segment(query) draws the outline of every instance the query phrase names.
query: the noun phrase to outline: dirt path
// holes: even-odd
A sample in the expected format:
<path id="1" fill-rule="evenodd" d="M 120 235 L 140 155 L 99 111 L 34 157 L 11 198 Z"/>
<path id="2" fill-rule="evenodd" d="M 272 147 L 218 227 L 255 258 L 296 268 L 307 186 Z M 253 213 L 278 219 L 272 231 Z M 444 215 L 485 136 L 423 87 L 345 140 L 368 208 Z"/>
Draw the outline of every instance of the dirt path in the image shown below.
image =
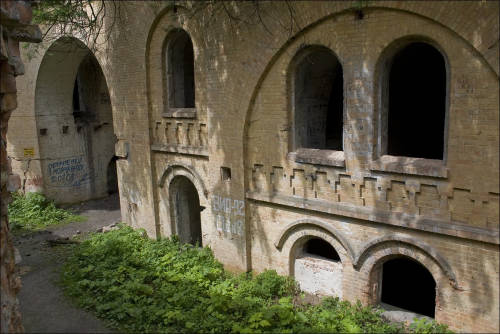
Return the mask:
<path id="1" fill-rule="evenodd" d="M 95 231 L 99 228 L 117 222 L 121 220 L 118 197 L 116 194 L 104 199 L 91 201 L 69 207 L 76 213 L 89 218 L 84 222 L 73 223 L 32 234 L 28 236 L 15 237 L 14 240 L 21 256 L 20 269 L 21 273 L 22 287 L 18 296 L 20 303 L 21 312 L 26 333 L 108 333 L 112 331 L 106 328 L 104 323 L 89 313 L 72 305 L 70 301 L 64 296 L 62 290 L 57 284 L 59 277 L 59 270 L 66 256 L 66 246 L 50 247 L 46 239 L 71 237 L 76 234 L 84 234 Z"/>

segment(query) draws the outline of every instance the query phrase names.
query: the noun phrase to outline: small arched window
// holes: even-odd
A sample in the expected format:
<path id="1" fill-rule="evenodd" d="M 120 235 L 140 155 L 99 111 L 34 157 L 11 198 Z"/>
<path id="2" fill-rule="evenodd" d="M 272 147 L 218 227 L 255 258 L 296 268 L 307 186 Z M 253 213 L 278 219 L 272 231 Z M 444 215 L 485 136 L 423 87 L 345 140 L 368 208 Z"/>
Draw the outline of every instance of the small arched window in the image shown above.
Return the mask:
<path id="1" fill-rule="evenodd" d="M 445 60 L 441 52 L 431 45 L 423 42 L 412 42 L 397 51 L 389 60 L 382 89 L 383 95 L 382 102 L 384 111 L 387 115 L 383 116 L 386 129 L 382 129 L 382 136 L 386 136 L 382 154 L 431 159 L 444 159 L 445 137 L 445 125 L 447 90 L 447 76 Z"/>
<path id="2" fill-rule="evenodd" d="M 303 148 L 322 149 L 343 151 L 343 74 L 342 65 L 334 54 L 328 49 L 324 47 L 312 47 L 303 51 L 299 56 L 294 75 L 293 84 L 294 136 L 294 149 Z"/>
<path id="3" fill-rule="evenodd" d="M 194 67 L 194 58 L 193 45 L 190 36 L 183 29 L 176 29 L 167 37 L 166 52 L 165 51 L 166 61 L 166 85 L 168 100 L 168 108 L 195 108 L 195 102 Z"/>

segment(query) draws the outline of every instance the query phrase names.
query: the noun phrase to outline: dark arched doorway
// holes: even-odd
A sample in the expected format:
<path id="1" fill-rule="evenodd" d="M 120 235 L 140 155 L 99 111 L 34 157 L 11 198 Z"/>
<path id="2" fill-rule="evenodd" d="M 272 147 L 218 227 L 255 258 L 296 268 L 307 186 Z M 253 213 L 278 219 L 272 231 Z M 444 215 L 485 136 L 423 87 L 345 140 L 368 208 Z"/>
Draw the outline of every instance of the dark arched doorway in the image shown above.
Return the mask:
<path id="1" fill-rule="evenodd" d="M 201 211 L 200 203 L 198 193 L 196 188 L 188 178 L 183 176 L 176 176 L 172 181 L 170 185 L 170 195 L 172 210 L 173 230 L 178 235 L 181 242 L 202 246 L 201 221 L 200 211 Z"/>
<path id="2" fill-rule="evenodd" d="M 413 259 L 405 257 L 387 260 L 383 265 L 382 270 L 382 276 L 380 302 L 413 312 L 431 317 L 435 317 L 436 283 L 430 272 L 422 265 Z"/>

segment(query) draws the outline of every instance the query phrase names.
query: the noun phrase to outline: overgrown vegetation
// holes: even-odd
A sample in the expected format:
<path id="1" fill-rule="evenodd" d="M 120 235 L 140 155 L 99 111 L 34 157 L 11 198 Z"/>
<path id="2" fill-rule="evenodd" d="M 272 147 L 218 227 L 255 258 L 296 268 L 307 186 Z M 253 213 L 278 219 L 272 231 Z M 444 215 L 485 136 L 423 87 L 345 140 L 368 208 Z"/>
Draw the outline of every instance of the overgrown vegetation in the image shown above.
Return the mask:
<path id="1" fill-rule="evenodd" d="M 48 226 L 84 220 L 84 217 L 75 215 L 68 211 L 63 209 L 57 208 L 54 203 L 46 198 L 40 193 L 29 193 L 25 195 L 21 193 L 12 193 L 13 201 L 9 204 L 8 209 L 9 220 L 12 232 L 17 233 L 30 232 L 47 228 Z"/>
<path id="2" fill-rule="evenodd" d="M 75 248 L 62 273 L 62 283 L 66 292 L 81 306 L 94 312 L 100 317 L 108 320 L 111 326 L 125 332 L 164 332 L 168 333 L 205 332 L 230 332 L 253 333 L 272 332 L 287 333 L 366 332 L 393 333 L 400 332 L 402 328 L 384 321 L 380 315 L 380 311 L 328 297 L 319 305 L 302 304 L 296 283 L 290 278 L 277 275 L 275 271 L 267 271 L 254 277 L 248 274 L 233 275 L 225 271 L 221 263 L 216 260 L 209 248 L 199 248 L 179 243 L 176 239 L 150 240 L 143 231 L 136 231 L 123 225 L 117 230 L 101 234 L 95 234 Z M 432 323 L 416 326 L 414 332 L 443 332 L 447 327 Z"/>

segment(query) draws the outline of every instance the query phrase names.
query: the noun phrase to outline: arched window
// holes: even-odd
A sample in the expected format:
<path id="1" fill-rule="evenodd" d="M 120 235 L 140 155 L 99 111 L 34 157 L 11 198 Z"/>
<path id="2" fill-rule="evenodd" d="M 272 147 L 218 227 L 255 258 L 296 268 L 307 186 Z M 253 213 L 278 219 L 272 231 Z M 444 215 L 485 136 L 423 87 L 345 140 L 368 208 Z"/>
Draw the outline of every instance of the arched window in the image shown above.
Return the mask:
<path id="1" fill-rule="evenodd" d="M 382 303 L 427 316 L 434 317 L 435 312 L 436 284 L 434 279 L 429 271 L 424 266 L 412 259 L 405 257 L 398 258 L 389 260 L 383 264 L 382 271 L 381 291 L 380 300 Z"/>
<path id="2" fill-rule="evenodd" d="M 167 38 L 166 50 L 165 54 L 166 58 L 166 79 L 168 102 L 168 108 L 195 108 L 195 102 L 194 67 L 194 58 L 193 45 L 190 37 L 183 29 L 175 29 Z"/>
<path id="3" fill-rule="evenodd" d="M 429 44 L 422 42 L 412 42 L 396 52 L 389 61 L 383 84 L 383 110 L 387 113 L 385 117 L 386 137 L 385 147 L 381 148 L 384 153 L 389 155 L 433 159 L 444 159 L 446 102 L 447 96 L 447 76 L 445 60 L 441 52 Z"/>
<path id="4" fill-rule="evenodd" d="M 293 84 L 294 132 L 294 149 L 302 148 L 323 149 L 343 151 L 343 72 L 342 66 L 336 56 L 328 49 L 324 47 L 312 47 L 302 51 L 299 55 L 294 75 Z"/>

